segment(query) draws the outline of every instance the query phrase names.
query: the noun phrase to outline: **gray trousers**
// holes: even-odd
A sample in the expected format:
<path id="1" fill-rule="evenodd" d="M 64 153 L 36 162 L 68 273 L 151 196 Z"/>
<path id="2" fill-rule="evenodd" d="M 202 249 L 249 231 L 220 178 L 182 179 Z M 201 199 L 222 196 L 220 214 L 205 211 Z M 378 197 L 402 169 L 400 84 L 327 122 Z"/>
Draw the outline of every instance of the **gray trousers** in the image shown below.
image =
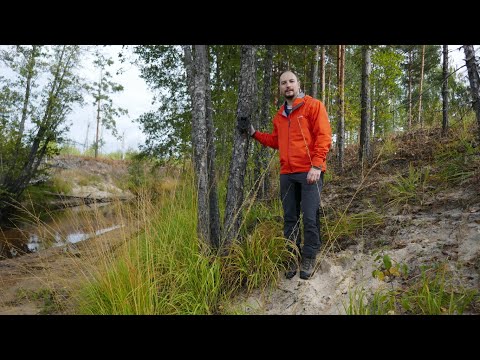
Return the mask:
<path id="1" fill-rule="evenodd" d="M 288 245 L 292 246 L 295 244 L 301 252 L 303 257 L 315 257 L 319 251 L 321 243 L 320 230 L 320 195 L 323 184 L 323 177 L 324 173 L 322 172 L 320 179 L 317 183 L 309 184 L 306 182 L 307 172 L 302 173 L 280 174 L 280 187 L 281 197 L 284 214 L 284 237 L 290 241 Z M 303 216 L 304 240 L 303 250 L 300 248 L 301 242 L 301 237 L 299 236 L 300 222 L 300 210 Z"/>

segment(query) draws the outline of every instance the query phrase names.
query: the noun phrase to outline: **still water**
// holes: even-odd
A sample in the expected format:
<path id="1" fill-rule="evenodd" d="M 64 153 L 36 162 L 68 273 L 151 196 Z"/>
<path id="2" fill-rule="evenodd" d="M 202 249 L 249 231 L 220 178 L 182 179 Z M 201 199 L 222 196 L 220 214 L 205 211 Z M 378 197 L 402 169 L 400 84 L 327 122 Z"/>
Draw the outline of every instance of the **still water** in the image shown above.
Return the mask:
<path id="1" fill-rule="evenodd" d="M 66 209 L 61 211 L 57 211 L 46 216 L 40 221 L 32 217 L 29 219 L 23 219 L 19 221 L 16 228 L 0 229 L 0 260 L 7 258 L 14 258 L 25 254 L 39 251 L 43 249 L 77 243 L 119 228 L 117 221 L 116 210 L 119 207 L 112 204 L 98 203 L 85 206 L 80 206 Z"/>

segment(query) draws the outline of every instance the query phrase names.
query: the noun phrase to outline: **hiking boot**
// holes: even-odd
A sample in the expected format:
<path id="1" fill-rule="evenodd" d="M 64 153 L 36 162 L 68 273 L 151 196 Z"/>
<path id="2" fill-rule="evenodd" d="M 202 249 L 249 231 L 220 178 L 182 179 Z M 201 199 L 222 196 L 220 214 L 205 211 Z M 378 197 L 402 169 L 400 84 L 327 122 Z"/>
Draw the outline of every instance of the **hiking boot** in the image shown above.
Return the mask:
<path id="1" fill-rule="evenodd" d="M 294 277 L 296 275 L 298 266 L 297 261 L 294 259 L 289 259 L 289 260 L 286 267 L 285 277 L 288 279 L 290 279 Z"/>
<path id="2" fill-rule="evenodd" d="M 312 276 L 315 269 L 316 258 L 315 257 L 311 258 L 307 257 L 303 257 L 302 259 L 300 273 L 300 278 L 306 280 L 310 278 Z"/>

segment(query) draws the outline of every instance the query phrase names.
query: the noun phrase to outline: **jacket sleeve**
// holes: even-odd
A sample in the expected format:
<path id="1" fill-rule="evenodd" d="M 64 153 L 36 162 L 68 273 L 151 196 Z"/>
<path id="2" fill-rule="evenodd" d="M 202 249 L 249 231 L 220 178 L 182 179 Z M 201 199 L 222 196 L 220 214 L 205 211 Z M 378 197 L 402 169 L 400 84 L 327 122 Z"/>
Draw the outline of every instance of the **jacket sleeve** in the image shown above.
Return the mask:
<path id="1" fill-rule="evenodd" d="M 260 142 L 262 145 L 277 149 L 279 148 L 278 143 L 278 132 L 277 125 L 275 121 L 273 121 L 273 130 L 271 134 L 268 133 L 264 133 L 257 131 L 254 133 L 253 138 Z"/>
<path id="2" fill-rule="evenodd" d="M 313 150 L 312 163 L 313 166 L 320 167 L 324 172 L 326 169 L 326 157 L 330 149 L 332 141 L 331 127 L 325 107 L 322 102 L 318 101 L 313 106 L 310 120 L 312 129 Z"/>

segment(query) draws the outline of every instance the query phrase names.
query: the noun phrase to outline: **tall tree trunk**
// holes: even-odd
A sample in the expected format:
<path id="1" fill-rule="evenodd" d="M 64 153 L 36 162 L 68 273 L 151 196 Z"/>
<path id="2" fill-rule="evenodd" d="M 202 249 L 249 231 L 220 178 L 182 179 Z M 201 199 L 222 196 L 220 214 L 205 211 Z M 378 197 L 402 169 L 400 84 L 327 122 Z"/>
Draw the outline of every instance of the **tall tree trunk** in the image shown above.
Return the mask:
<path id="1" fill-rule="evenodd" d="M 422 53 L 421 72 L 420 81 L 419 98 L 418 117 L 418 123 L 423 129 L 422 109 L 422 99 L 424 71 L 425 61 L 425 45 L 423 45 L 422 48 Z"/>
<path id="2" fill-rule="evenodd" d="M 237 238 L 240 227 L 240 222 L 242 218 L 242 206 L 244 195 L 244 180 L 247 162 L 250 137 L 248 132 L 250 127 L 250 122 L 254 114 L 256 94 L 254 93 L 256 78 L 255 53 L 256 47 L 252 45 L 242 45 L 241 50 L 241 67 L 239 79 L 239 96 L 237 110 L 237 126 L 234 132 L 234 138 L 233 151 L 228 182 L 222 242 L 222 248 L 224 252 L 228 251 L 233 240 Z"/>
<path id="3" fill-rule="evenodd" d="M 97 114 L 96 135 L 95 150 L 94 155 L 95 159 L 96 159 L 98 155 L 99 145 L 99 130 L 100 124 L 101 98 L 101 93 L 102 73 L 102 69 L 100 72 L 100 79 L 98 87 L 98 95 Z"/>
<path id="4" fill-rule="evenodd" d="M 321 48 L 321 62 L 320 60 L 321 68 L 321 77 L 320 81 L 321 85 L 320 94 L 320 98 L 324 103 L 326 106 L 325 89 L 325 46 L 327 45 L 323 45 Z"/>
<path id="5" fill-rule="evenodd" d="M 466 59 L 465 58 L 468 71 L 468 75 L 470 84 L 470 88 L 473 106 L 474 112 L 475 112 L 478 125 L 478 136 L 480 140 L 480 78 L 478 70 L 478 66 L 476 61 L 475 54 L 474 45 L 464 45 L 464 51 Z"/>
<path id="6" fill-rule="evenodd" d="M 31 83 L 34 73 L 36 58 L 39 54 L 39 45 L 32 45 L 32 49 L 29 57 L 27 60 L 27 67 L 26 86 L 21 120 L 19 126 L 19 133 L 17 141 L 17 153 L 19 150 L 19 146 L 21 142 L 23 135 L 26 121 L 27 117 L 28 105 L 30 101 Z"/>
<path id="7" fill-rule="evenodd" d="M 32 45 L 32 49 L 27 60 L 26 73 L 27 71 L 26 80 L 26 84 L 25 93 L 22 110 L 22 114 L 19 126 L 18 135 L 15 147 L 15 151 L 11 167 L 12 169 L 16 168 L 17 163 L 21 148 L 22 140 L 24 133 L 25 128 L 25 124 L 28 114 L 28 106 L 30 102 L 31 84 L 35 71 L 36 57 L 40 56 L 40 46 L 36 45 Z"/>
<path id="8" fill-rule="evenodd" d="M 345 140 L 345 133 L 344 110 L 344 76 L 345 54 L 345 45 L 338 45 L 338 62 L 337 68 L 338 90 L 338 115 L 337 138 L 338 162 L 339 172 L 342 173 L 343 171 Z"/>
<path id="9" fill-rule="evenodd" d="M 442 135 L 445 136 L 448 130 L 448 92 L 449 94 L 448 87 L 448 45 L 443 45 L 443 78 L 442 93 L 443 101 L 442 112 L 443 116 L 442 127 Z"/>
<path id="10" fill-rule="evenodd" d="M 370 128 L 369 130 L 370 134 L 369 139 L 374 139 L 376 133 L 376 129 L 378 125 L 376 121 L 375 105 L 376 101 L 375 92 L 375 83 L 372 83 L 370 87 L 370 122 L 369 126 Z"/>
<path id="11" fill-rule="evenodd" d="M 318 59 L 320 47 L 319 45 L 315 45 L 315 55 L 313 64 L 312 81 L 312 96 L 313 98 L 317 98 L 318 86 L 318 65 L 319 59 Z"/>
<path id="12" fill-rule="evenodd" d="M 327 90 L 325 94 L 325 104 L 327 113 L 329 113 L 329 109 L 331 109 L 331 105 L 333 97 L 332 94 L 332 88 L 331 84 L 332 78 L 332 72 L 333 64 L 330 64 L 328 71 L 327 82 L 328 85 Z"/>
<path id="13" fill-rule="evenodd" d="M 197 186 L 197 231 L 199 238 L 209 245 L 212 245 L 210 241 L 210 211 L 208 191 L 209 187 L 208 173 L 207 136 L 206 113 L 206 70 L 207 54 L 205 45 L 194 45 L 193 58 L 193 83 L 192 132 L 193 154 L 196 184 Z"/>
<path id="14" fill-rule="evenodd" d="M 61 90 L 66 66 L 63 62 L 67 51 L 67 46 L 63 45 L 61 53 L 58 62 L 56 63 L 54 77 L 49 93 L 48 99 L 43 117 L 31 146 L 28 158 L 25 163 L 22 170 L 15 183 L 10 185 L 9 192 L 15 195 L 15 198 L 18 198 L 30 181 L 44 155 L 39 151 L 42 141 L 46 144 L 45 137 L 46 132 L 50 129 L 53 110 L 58 93 Z M 70 66 L 67 59 L 66 63 Z"/>
<path id="15" fill-rule="evenodd" d="M 210 64 L 209 66 L 208 55 L 205 63 L 206 69 L 205 67 L 206 97 L 206 126 L 207 132 L 206 136 L 207 142 L 207 154 L 208 160 L 207 164 L 208 170 L 208 187 L 209 209 L 210 242 L 214 248 L 218 248 L 220 244 L 221 231 L 220 224 L 220 215 L 218 201 L 217 180 L 215 168 L 215 160 L 216 156 L 215 149 L 215 130 L 213 122 L 213 116 L 210 85 Z"/>
<path id="16" fill-rule="evenodd" d="M 260 110 L 259 120 L 257 125 L 259 130 L 266 132 L 271 121 L 269 109 L 270 107 L 272 93 L 271 89 L 272 83 L 273 57 L 273 52 L 272 45 L 266 45 L 267 52 L 264 64 L 263 89 L 263 95 Z M 268 149 L 260 144 L 255 142 L 258 150 L 256 153 L 255 162 L 255 183 L 259 182 L 259 196 L 261 199 L 265 199 L 269 193 L 270 183 L 270 179 L 267 172 L 263 178 L 263 181 L 260 180 L 263 172 L 267 171 L 268 161 Z"/>
<path id="17" fill-rule="evenodd" d="M 369 117 L 370 99 L 370 83 L 371 61 L 371 51 L 369 45 L 364 45 L 362 48 L 362 76 L 361 99 L 361 117 L 360 136 L 359 159 L 361 163 L 363 159 L 369 159 L 370 147 L 369 135 L 370 131 Z"/>
<path id="18" fill-rule="evenodd" d="M 63 45 L 61 49 L 59 56 L 54 67 L 55 70 L 49 93 L 48 99 L 42 119 L 38 127 L 38 130 L 33 140 L 28 157 L 23 166 L 21 173 L 15 180 L 6 186 L 8 192 L 12 194 L 17 201 L 20 196 L 36 172 L 44 156 L 49 143 L 53 140 L 51 133 L 55 130 L 63 119 L 61 114 L 55 114 L 58 109 L 58 100 L 60 93 L 65 87 L 66 74 L 70 69 L 77 55 L 78 47 L 74 46 Z"/>
<path id="19" fill-rule="evenodd" d="M 412 51 L 410 48 L 408 55 L 408 61 L 409 59 L 408 66 L 408 129 L 412 129 Z"/>
<path id="20" fill-rule="evenodd" d="M 308 93 L 308 76 L 309 78 L 307 71 L 307 46 L 306 44 L 303 48 L 303 64 L 304 64 L 303 68 L 303 72 L 302 76 L 303 80 L 303 85 L 301 89 L 304 93 Z"/>

